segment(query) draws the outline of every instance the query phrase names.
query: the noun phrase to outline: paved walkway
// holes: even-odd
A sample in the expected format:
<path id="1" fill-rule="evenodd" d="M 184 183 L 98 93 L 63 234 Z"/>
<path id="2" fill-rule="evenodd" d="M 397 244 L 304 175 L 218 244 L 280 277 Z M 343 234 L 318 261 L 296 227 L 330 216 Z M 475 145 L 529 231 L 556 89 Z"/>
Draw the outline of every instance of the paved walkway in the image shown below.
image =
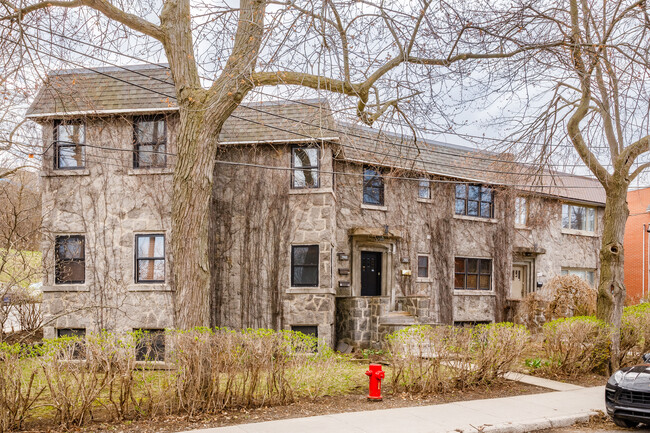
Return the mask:
<path id="1" fill-rule="evenodd" d="M 533 376 L 523 374 L 521 373 L 509 372 L 502 376 L 506 379 L 532 385 L 557 391 L 568 391 L 582 389 L 583 387 L 576 385 Z"/>
<path id="2" fill-rule="evenodd" d="M 445 433 L 454 432 L 461 433 L 478 432 L 505 433 L 526 432 L 555 427 L 567 426 L 580 421 L 585 421 L 599 410 L 604 411 L 604 386 L 494 399 L 466 401 L 437 405 L 345 413 L 290 419 L 192 431 L 192 433 L 281 433 L 304 432 L 333 433 Z"/>

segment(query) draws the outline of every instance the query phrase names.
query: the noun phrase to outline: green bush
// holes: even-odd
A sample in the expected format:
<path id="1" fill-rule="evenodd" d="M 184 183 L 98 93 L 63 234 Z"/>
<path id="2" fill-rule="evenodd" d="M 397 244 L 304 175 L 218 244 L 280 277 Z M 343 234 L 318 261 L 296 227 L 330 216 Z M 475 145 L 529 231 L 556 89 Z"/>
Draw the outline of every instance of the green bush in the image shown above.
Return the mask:
<path id="1" fill-rule="evenodd" d="M 544 339 L 543 348 L 549 363 L 542 367 L 547 373 L 574 376 L 586 373 L 600 371 L 606 367 L 609 358 L 610 336 L 610 329 L 607 324 L 591 316 L 579 316 L 577 317 L 559 319 L 546 323 L 542 329 Z"/>
<path id="2" fill-rule="evenodd" d="M 640 355 L 650 352 L 650 304 L 645 303 L 637 305 L 625 307 L 622 318 L 621 328 L 620 357 L 619 361 L 621 365 L 633 365 L 639 362 Z"/>

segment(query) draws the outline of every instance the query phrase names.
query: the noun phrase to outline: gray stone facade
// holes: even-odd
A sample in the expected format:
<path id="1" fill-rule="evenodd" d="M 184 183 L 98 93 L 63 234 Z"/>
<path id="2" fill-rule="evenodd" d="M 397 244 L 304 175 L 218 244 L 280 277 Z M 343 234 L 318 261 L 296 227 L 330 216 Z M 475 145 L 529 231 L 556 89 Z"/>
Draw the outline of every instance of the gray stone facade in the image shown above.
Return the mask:
<path id="1" fill-rule="evenodd" d="M 454 178 L 430 174 L 430 198 L 418 198 L 420 171 L 376 163 L 384 180 L 384 201 L 382 205 L 363 204 L 363 163 L 340 151 L 346 136 L 337 140 L 265 143 L 261 141 L 223 148 L 215 168 L 214 183 L 212 326 L 287 328 L 294 326 L 315 326 L 322 342 L 334 346 L 338 340 L 359 347 L 378 347 L 386 334 L 407 325 L 500 321 L 509 316 L 513 270 L 521 272 L 526 293 L 566 269 L 589 269 L 597 274 L 602 204 L 496 188 L 493 218 L 481 218 L 454 214 Z M 84 328 L 89 332 L 102 330 L 160 329 L 174 326 L 172 289 L 168 283 L 173 260 L 170 253 L 170 196 L 175 144 L 176 113 L 167 115 L 167 165 L 163 168 L 133 169 L 132 116 L 91 116 L 83 118 L 86 130 L 86 157 L 86 167 L 79 170 L 53 170 L 53 120 L 42 119 L 44 142 L 43 186 L 45 291 L 46 337 L 53 337 L 60 328 Z M 135 235 L 148 233 L 165 235 L 165 282 L 153 284 L 135 283 Z M 54 238 L 74 234 L 85 236 L 85 282 L 81 284 L 55 284 Z M 292 188 L 291 151 L 294 146 L 315 145 L 319 147 L 319 182 L 316 188 Z M 455 287 L 455 258 L 482 259 L 491 266 L 489 290 L 460 290 Z M 309 287 L 292 286 L 292 246 L 318 246 L 317 284 Z M 573 202 L 598 209 L 595 232 L 562 229 L 562 202 Z M 362 296 L 362 254 L 376 252 L 381 259 L 379 295 Z M 516 225 L 512 205 L 518 194 L 528 197 L 528 224 Z M 417 276 L 420 257 L 427 257 L 427 276 Z"/>

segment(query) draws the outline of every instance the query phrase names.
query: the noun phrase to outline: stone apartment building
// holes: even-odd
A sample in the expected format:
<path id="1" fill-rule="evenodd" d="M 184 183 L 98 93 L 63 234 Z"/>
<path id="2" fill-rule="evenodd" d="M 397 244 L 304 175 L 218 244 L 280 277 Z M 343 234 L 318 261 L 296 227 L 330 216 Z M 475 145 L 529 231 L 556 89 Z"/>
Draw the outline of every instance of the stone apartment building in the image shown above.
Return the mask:
<path id="1" fill-rule="evenodd" d="M 509 318 L 519 299 L 560 273 L 577 273 L 592 282 L 596 279 L 604 192 L 592 179 L 548 172 L 534 188 L 521 176 L 522 166 L 498 155 L 432 141 L 405 138 L 338 121 L 324 100 L 243 104 L 227 122 L 220 138 L 222 144 L 214 175 L 214 218 L 210 222 L 213 263 L 212 322 L 217 326 L 292 329 L 315 334 L 330 346 L 342 342 L 364 347 L 379 345 L 383 334 L 405 325 L 493 322 Z M 167 68 L 149 65 L 88 71 L 70 70 L 52 73 L 26 115 L 43 126 L 43 166 L 44 258 L 44 300 L 47 319 L 46 337 L 107 329 L 119 331 L 135 329 L 158 330 L 174 326 L 170 280 L 170 196 L 176 146 L 177 108 L 173 102 L 174 91 Z"/>

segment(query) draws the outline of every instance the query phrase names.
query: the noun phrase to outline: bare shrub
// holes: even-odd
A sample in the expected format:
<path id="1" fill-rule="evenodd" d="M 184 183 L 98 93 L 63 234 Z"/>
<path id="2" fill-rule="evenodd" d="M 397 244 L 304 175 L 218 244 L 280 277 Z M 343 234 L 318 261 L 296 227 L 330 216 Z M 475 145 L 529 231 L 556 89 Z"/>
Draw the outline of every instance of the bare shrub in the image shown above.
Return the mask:
<path id="1" fill-rule="evenodd" d="M 265 329 L 249 329 L 242 331 L 234 331 L 226 329 L 196 328 L 188 331 L 178 331 L 172 335 L 174 351 L 171 358 L 178 368 L 175 387 L 179 410 L 191 414 L 201 411 L 210 412 L 218 411 L 228 407 L 252 407 L 267 404 L 284 404 L 292 401 L 294 397 L 294 389 L 289 378 L 288 370 L 299 366 L 307 361 L 314 346 L 314 339 L 298 333 L 286 332 L 277 332 Z"/>
<path id="2" fill-rule="evenodd" d="M 427 394 L 446 391 L 452 388 L 460 388 L 491 383 L 500 375 L 508 371 L 521 357 L 528 344 L 529 334 L 525 327 L 508 323 L 481 325 L 474 328 L 416 326 L 403 329 L 392 334 L 387 337 L 393 368 L 390 381 L 394 391 Z"/>
<path id="3" fill-rule="evenodd" d="M 75 425 L 81 425 L 89 416 L 91 411 L 99 396 L 110 380 L 110 374 L 104 371 L 102 365 L 93 358 L 86 360 L 85 353 L 88 348 L 87 342 L 83 339 L 76 337 L 66 337 L 45 342 L 43 354 L 39 359 L 40 366 L 49 392 L 49 397 L 46 404 L 52 406 L 56 412 L 56 422 L 65 427 Z M 91 347 L 91 352 L 95 352 Z"/>
<path id="4" fill-rule="evenodd" d="M 507 372 L 519 361 L 529 345 L 530 335 L 527 329 L 523 326 L 510 323 L 497 323 L 486 325 L 479 325 L 473 331 L 473 342 L 471 353 L 472 362 L 474 366 L 472 370 L 474 383 L 482 384 L 491 382 L 499 376 Z"/>
<path id="5" fill-rule="evenodd" d="M 571 376 L 597 371 L 605 367 L 609 358 L 610 328 L 603 322 L 591 316 L 579 316 L 570 318 L 557 319 L 547 323 L 543 327 L 543 349 L 549 362 L 542 367 L 547 374 L 559 374 Z"/>
<path id="6" fill-rule="evenodd" d="M 553 278 L 543 286 L 540 291 L 527 295 L 520 304 L 515 321 L 524 325 L 534 332 L 539 331 L 545 322 L 561 318 L 577 316 L 588 316 L 596 314 L 596 305 L 597 291 L 581 278 L 575 275 L 561 275 Z"/>
<path id="7" fill-rule="evenodd" d="M 38 386 L 36 378 L 37 372 L 35 368 L 30 369 L 24 374 L 23 365 L 29 362 L 29 357 L 18 344 L 10 345 L 0 342 L 0 433 L 16 430 L 21 430 L 25 419 L 33 408 L 37 400 L 45 389 Z"/>

